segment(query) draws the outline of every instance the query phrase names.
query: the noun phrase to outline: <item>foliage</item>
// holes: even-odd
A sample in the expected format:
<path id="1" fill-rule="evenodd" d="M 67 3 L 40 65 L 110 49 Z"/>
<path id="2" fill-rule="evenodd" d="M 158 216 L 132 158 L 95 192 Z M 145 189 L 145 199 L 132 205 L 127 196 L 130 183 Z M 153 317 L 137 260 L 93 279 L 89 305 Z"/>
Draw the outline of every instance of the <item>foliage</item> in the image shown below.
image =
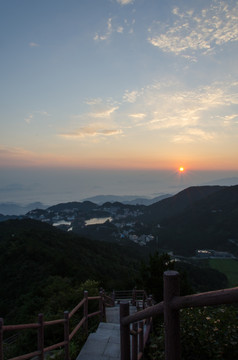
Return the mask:
<path id="1" fill-rule="evenodd" d="M 237 323 L 238 315 L 238 308 L 231 306 L 221 306 L 217 307 L 192 308 L 180 311 L 181 315 L 181 334 L 182 360 L 233 360 L 238 358 L 238 327 Z M 148 359 L 153 360 L 164 360 L 164 326 L 161 322 L 157 327 L 151 339 L 151 343 L 148 352 Z"/>
<path id="2" fill-rule="evenodd" d="M 0 293 L 0 316 L 4 318 L 5 323 L 27 322 L 33 320 L 39 312 L 43 312 L 50 317 L 75 305 L 78 298 L 77 292 L 80 284 L 88 279 L 98 281 L 103 288 L 111 289 L 124 288 L 133 288 L 134 282 L 139 266 L 139 259 L 134 247 L 126 247 L 82 238 L 74 234 L 66 233 L 46 224 L 28 219 L 29 220 L 12 220 L 0 223 L 0 261 L 1 265 L 0 280 L 1 284 Z"/>
<path id="3" fill-rule="evenodd" d="M 141 267 L 140 273 L 140 277 L 137 282 L 140 287 L 146 290 L 148 294 L 152 294 L 153 298 L 159 303 L 163 298 L 163 275 L 164 271 L 174 269 L 174 264 L 171 260 L 170 256 L 166 253 L 160 255 L 157 251 L 152 255 L 150 255 L 148 263 L 142 262 Z"/>

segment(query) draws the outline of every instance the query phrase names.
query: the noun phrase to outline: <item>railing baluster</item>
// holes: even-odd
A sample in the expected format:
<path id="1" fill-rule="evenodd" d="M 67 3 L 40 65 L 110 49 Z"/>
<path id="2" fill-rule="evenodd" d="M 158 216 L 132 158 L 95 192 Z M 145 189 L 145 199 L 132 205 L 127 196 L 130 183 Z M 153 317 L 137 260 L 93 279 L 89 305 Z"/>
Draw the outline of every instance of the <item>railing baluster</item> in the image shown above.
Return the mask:
<path id="1" fill-rule="evenodd" d="M 120 327 L 120 334 L 121 354 L 121 360 L 130 360 L 130 325 L 123 325 L 121 322 Z M 129 314 L 129 304 L 128 302 L 126 303 L 121 303 L 120 306 L 120 320 L 124 317 L 128 316 Z"/>
<path id="2" fill-rule="evenodd" d="M 173 310 L 170 305 L 171 300 L 176 296 L 179 296 L 180 292 L 179 281 L 179 273 L 175 271 L 165 271 L 164 274 L 164 311 L 165 333 L 165 360 L 180 360 L 180 329 L 179 310 Z"/>
<path id="3" fill-rule="evenodd" d="M 66 342 L 65 347 L 65 360 L 70 360 L 70 355 L 69 338 L 69 313 L 70 312 L 66 311 L 64 313 L 64 321 L 65 319 L 64 326 L 64 341 Z"/>
<path id="4" fill-rule="evenodd" d="M 84 318 L 85 316 L 84 330 L 87 336 L 88 334 L 88 291 L 84 291 L 84 296 L 85 300 L 84 307 Z"/>
<path id="5" fill-rule="evenodd" d="M 105 308 L 103 299 L 104 295 L 104 292 L 102 291 L 100 291 L 99 305 L 100 315 L 100 322 L 102 322 L 105 318 Z"/>
<path id="6" fill-rule="evenodd" d="M 3 360 L 4 359 L 3 346 L 3 328 L 4 322 L 3 318 L 0 318 L 0 360 Z"/>
<path id="7" fill-rule="evenodd" d="M 133 324 L 133 331 L 134 333 L 132 339 L 132 360 L 137 360 L 138 354 L 138 323 L 136 322 L 134 323 Z"/>
<path id="8" fill-rule="evenodd" d="M 144 326 L 143 321 L 140 321 L 139 324 L 139 353 L 143 353 L 144 347 Z"/>
<path id="9" fill-rule="evenodd" d="M 44 323 L 43 314 L 39 314 L 38 317 L 39 328 L 38 329 L 38 351 L 40 351 L 40 355 L 38 357 L 39 360 L 44 360 Z"/>

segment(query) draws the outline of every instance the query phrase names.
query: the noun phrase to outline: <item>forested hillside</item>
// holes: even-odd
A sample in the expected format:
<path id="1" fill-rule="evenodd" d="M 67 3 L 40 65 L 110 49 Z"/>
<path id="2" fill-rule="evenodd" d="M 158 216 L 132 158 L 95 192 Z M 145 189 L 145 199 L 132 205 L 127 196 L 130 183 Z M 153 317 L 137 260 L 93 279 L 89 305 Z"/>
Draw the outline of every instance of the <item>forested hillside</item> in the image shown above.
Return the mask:
<path id="1" fill-rule="evenodd" d="M 219 188 L 218 190 L 197 201 L 189 203 L 188 201 L 183 211 L 177 212 L 176 215 L 165 218 L 160 222 L 161 228 L 159 232 L 161 244 L 178 253 L 186 255 L 194 255 L 196 249 L 214 249 L 222 251 L 229 251 L 238 256 L 238 224 L 237 220 L 238 216 L 238 186 L 231 187 Z M 187 189 L 187 195 L 190 195 L 190 189 Z M 183 203 L 182 198 L 179 203 Z"/>
<path id="2" fill-rule="evenodd" d="M 48 303 L 55 295 L 53 290 L 55 285 L 55 292 L 60 290 L 64 292 L 77 288 L 88 279 L 98 281 L 100 285 L 107 289 L 133 287 L 138 268 L 138 264 L 143 255 L 139 248 L 135 250 L 135 246 L 132 242 L 126 248 L 126 252 L 122 246 L 81 238 L 74 234 L 64 232 L 44 223 L 27 219 L 25 220 L 11 220 L 0 223 L 0 261 L 1 265 L 0 280 L 1 284 L 0 291 L 0 316 L 5 318 L 5 321 L 27 321 L 29 316 L 34 316 L 40 311 L 44 312 L 46 305 L 46 298 Z M 79 299 L 74 299 L 73 307 Z M 67 302 L 63 306 L 70 306 Z"/>

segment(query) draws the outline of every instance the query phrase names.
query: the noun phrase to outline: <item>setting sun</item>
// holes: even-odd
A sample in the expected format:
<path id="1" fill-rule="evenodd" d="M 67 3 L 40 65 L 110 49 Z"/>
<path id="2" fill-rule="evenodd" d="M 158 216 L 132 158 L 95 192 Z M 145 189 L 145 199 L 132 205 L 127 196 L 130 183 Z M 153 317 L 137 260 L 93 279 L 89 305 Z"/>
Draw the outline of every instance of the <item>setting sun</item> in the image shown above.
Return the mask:
<path id="1" fill-rule="evenodd" d="M 180 167 L 179 170 L 180 172 L 184 172 L 184 167 Z"/>

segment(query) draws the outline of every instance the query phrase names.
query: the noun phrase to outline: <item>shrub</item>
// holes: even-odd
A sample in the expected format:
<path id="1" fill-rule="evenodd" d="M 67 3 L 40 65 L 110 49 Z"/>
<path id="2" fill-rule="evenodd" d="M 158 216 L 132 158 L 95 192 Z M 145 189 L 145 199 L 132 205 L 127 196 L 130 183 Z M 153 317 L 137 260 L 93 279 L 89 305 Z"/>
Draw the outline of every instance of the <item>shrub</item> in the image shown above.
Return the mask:
<path id="1" fill-rule="evenodd" d="M 181 314 L 181 360 L 231 360 L 238 359 L 238 308 L 233 306 L 221 306 L 217 307 L 192 308 L 179 311 Z M 152 337 L 150 345 L 148 349 L 148 358 L 151 360 L 164 360 L 164 327 L 163 323 L 158 324 Z"/>

